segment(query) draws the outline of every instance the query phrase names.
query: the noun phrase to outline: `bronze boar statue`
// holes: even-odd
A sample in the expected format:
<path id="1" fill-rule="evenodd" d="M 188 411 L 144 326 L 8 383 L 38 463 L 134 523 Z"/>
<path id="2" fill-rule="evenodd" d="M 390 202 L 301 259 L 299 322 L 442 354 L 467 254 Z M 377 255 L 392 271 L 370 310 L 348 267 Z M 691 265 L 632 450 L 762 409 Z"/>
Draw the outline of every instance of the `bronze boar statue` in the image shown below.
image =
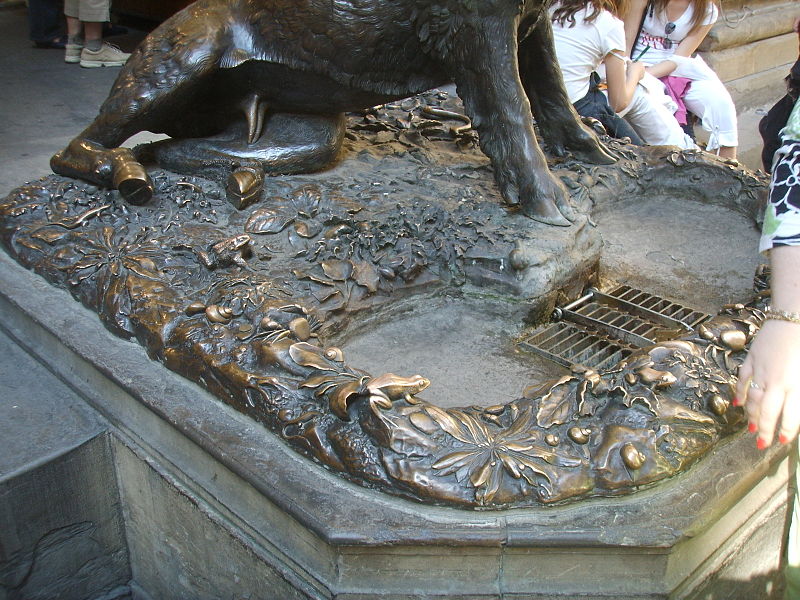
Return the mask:
<path id="1" fill-rule="evenodd" d="M 184 171 L 210 174 L 227 181 L 228 193 L 244 197 L 259 189 L 264 175 L 318 171 L 335 160 L 345 133 L 344 112 L 369 108 L 453 82 L 478 133 L 481 150 L 491 159 L 497 183 L 505 200 L 535 220 L 554 225 L 569 225 L 568 195 L 558 179 L 551 174 L 534 134 L 533 113 L 544 140 L 557 156 L 569 149 L 591 163 L 614 162 L 595 135 L 582 125 L 567 96 L 556 61 L 546 0 L 198 0 L 154 30 L 130 56 L 94 122 L 50 160 L 53 171 L 117 189 L 129 203 L 147 203 L 153 192 L 152 182 L 132 151 L 119 146 L 141 130 L 170 135 L 172 164 L 184 164 Z"/>

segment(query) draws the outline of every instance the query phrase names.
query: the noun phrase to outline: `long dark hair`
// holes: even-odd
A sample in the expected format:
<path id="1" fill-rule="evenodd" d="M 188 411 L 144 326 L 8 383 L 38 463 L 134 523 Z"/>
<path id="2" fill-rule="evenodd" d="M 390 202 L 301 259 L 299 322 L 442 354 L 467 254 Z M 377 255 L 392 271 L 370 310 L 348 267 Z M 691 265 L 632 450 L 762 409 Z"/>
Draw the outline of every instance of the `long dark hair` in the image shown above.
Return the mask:
<path id="1" fill-rule="evenodd" d="M 585 20 L 591 22 L 598 17 L 603 10 L 607 10 L 616 17 L 621 18 L 627 11 L 628 0 L 560 0 L 557 7 L 552 16 L 552 21 L 563 27 L 569 22 L 569 27 L 575 26 L 575 17 L 576 13 L 584 9 L 592 8 L 592 12 L 588 14 Z"/>
<path id="2" fill-rule="evenodd" d="M 712 5 L 719 7 L 718 0 L 691 0 L 693 12 L 690 33 L 697 29 L 705 18 L 707 13 Z M 651 0 L 650 4 L 651 8 L 650 10 L 656 13 L 666 15 L 667 6 L 670 0 Z"/>

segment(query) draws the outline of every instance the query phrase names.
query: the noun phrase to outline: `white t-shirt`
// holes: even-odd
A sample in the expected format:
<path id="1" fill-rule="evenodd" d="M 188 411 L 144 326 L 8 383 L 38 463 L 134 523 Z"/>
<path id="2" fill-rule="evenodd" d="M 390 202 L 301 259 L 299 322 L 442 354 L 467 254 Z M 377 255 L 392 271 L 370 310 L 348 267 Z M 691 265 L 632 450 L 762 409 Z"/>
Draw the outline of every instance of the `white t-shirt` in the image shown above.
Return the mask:
<path id="1" fill-rule="evenodd" d="M 591 10 L 583 9 L 575 13 L 575 25 L 570 28 L 570 22 L 566 21 L 563 27 L 556 23 L 552 23 L 557 57 L 571 104 L 586 96 L 589 89 L 591 72 L 595 71 L 608 54 L 615 52 L 622 56 L 625 52 L 625 38 L 623 22 L 607 11 L 601 11 L 593 21 L 585 22 L 586 15 L 591 14 Z M 551 18 L 558 3 L 549 10 Z"/>
<path id="2" fill-rule="evenodd" d="M 666 32 L 669 22 L 665 14 L 652 14 L 648 11 L 643 24 L 642 31 L 632 52 L 632 58 L 637 58 L 646 46 L 650 46 L 649 50 L 638 60 L 647 65 L 655 64 L 671 58 L 682 40 L 689 34 L 694 10 L 694 4 L 690 4 L 681 16 L 674 21 L 674 28 L 667 36 Z M 715 23 L 718 17 L 718 8 L 712 3 L 707 11 L 705 18 L 701 22 L 702 26 L 709 25 Z M 672 45 L 668 49 L 669 42 L 664 41 L 668 39 Z"/>

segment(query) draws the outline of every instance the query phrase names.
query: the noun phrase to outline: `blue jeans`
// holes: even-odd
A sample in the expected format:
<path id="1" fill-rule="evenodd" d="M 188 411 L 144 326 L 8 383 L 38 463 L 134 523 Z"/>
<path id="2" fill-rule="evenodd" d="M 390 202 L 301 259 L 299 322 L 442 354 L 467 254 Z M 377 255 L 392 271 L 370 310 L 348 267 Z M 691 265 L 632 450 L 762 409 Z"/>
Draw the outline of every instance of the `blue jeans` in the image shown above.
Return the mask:
<path id="1" fill-rule="evenodd" d="M 597 88 L 598 79 L 593 75 L 589 91 L 584 97 L 572 104 L 580 116 L 594 118 L 601 122 L 610 136 L 617 138 L 629 137 L 634 145 L 644 145 L 643 141 L 629 124 L 612 110 L 605 95 Z"/>
<path id="2" fill-rule="evenodd" d="M 62 35 L 63 11 L 60 0 L 28 0 L 28 8 L 29 38 L 34 42 L 46 43 Z"/>

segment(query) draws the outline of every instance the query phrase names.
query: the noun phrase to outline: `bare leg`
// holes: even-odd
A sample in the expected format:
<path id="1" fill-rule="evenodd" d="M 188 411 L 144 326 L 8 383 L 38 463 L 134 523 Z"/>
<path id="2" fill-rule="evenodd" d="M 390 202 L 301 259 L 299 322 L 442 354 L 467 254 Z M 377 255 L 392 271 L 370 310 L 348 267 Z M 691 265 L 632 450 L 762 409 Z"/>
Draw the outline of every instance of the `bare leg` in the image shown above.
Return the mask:
<path id="1" fill-rule="evenodd" d="M 68 36 L 73 37 L 80 36 L 82 32 L 82 25 L 79 19 L 75 17 L 66 16 L 67 30 Z"/>
<path id="2" fill-rule="evenodd" d="M 90 42 L 101 43 L 102 39 L 102 23 L 98 22 L 83 22 L 84 30 L 84 38 L 87 45 L 91 47 Z"/>

